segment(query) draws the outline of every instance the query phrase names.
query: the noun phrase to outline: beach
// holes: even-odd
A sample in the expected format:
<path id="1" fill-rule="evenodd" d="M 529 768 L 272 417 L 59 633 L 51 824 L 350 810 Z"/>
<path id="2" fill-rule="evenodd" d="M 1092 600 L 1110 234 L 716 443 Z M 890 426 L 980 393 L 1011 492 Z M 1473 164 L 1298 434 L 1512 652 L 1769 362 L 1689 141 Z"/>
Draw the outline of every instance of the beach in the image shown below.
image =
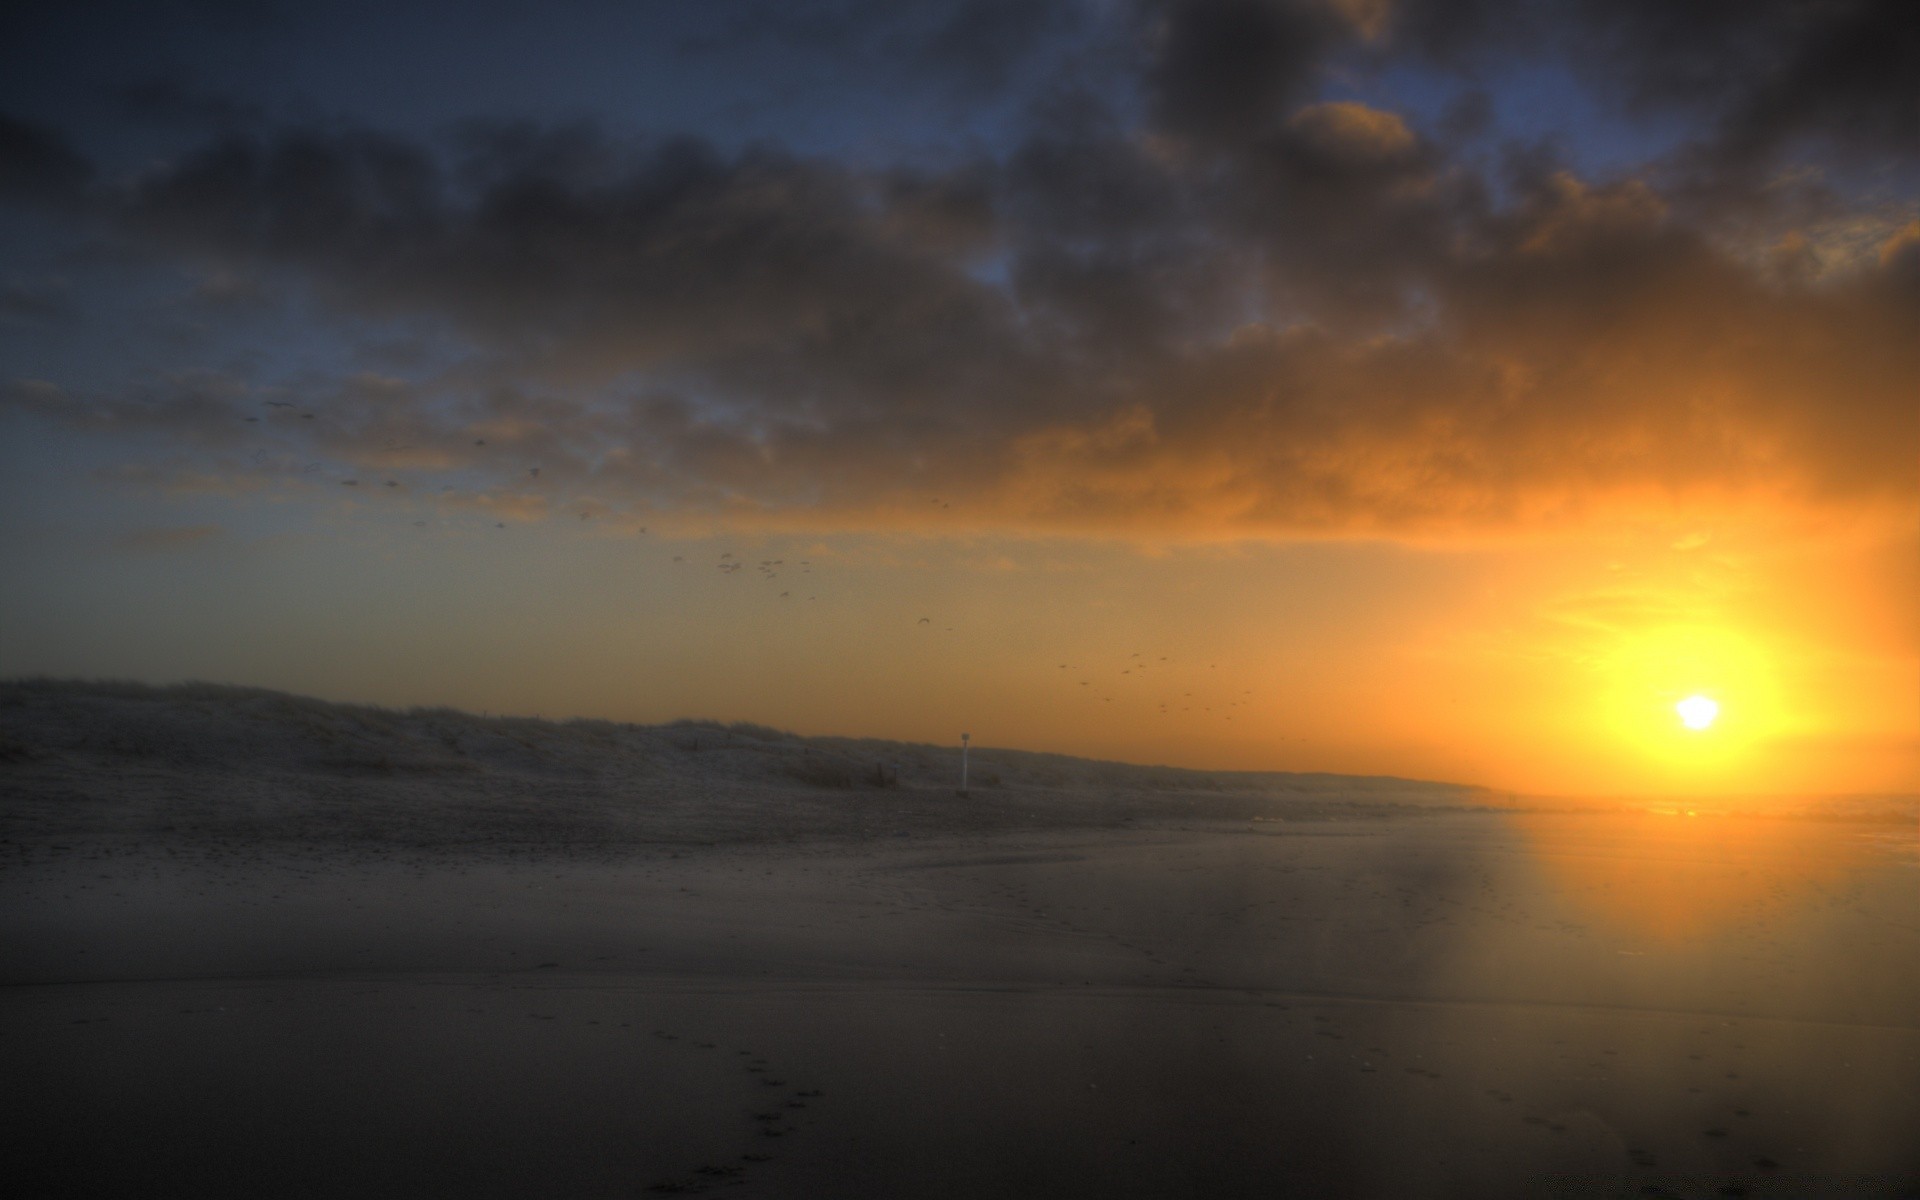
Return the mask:
<path id="1" fill-rule="evenodd" d="M 157 847 L 105 836 L 13 851 L 4 874 L 7 1159 L 38 1195 L 151 1194 L 1070 1196 L 1910 1195 L 1920 1174 L 1920 876 L 1911 839 L 1888 827 L 1794 821 L 1697 837 L 1698 816 L 1470 813 L 1340 819 L 1191 822 L 1185 827 L 644 848 L 372 848 L 229 843 Z M 1604 898 L 1609 879 L 1632 881 L 1651 858 L 1670 888 L 1705 907 L 1685 919 Z M 1694 822 L 1685 837 L 1649 842 L 1657 822 Z"/>

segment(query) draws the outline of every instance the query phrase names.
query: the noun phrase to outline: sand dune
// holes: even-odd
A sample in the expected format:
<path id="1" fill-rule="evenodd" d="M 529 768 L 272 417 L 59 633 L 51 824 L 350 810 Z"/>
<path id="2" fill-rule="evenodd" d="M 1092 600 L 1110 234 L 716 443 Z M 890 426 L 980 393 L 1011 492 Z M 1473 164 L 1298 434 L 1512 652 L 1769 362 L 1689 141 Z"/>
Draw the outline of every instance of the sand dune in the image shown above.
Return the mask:
<path id="1" fill-rule="evenodd" d="M 1485 805 L 1490 797 L 1474 787 L 1378 777 L 1180 770 L 981 747 L 972 750 L 970 799 L 957 804 L 958 749 L 874 740 L 801 737 L 758 726 L 687 721 L 663 726 L 482 716 L 453 710 L 398 710 L 330 703 L 253 688 L 29 681 L 0 684 L 0 768 L 6 789 L 5 830 L 25 838 L 116 832 L 179 838 L 224 834 L 292 841 L 373 839 L 425 844 L 783 841 L 797 838 L 1112 826 L 1168 820 L 1322 816 Z"/>

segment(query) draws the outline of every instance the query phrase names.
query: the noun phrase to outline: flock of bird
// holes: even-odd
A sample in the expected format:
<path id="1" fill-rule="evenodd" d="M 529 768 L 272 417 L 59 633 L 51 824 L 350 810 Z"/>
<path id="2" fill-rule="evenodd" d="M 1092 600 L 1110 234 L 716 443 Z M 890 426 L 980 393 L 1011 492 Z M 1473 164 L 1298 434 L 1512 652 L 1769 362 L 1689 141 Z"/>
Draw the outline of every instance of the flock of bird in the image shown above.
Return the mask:
<path id="1" fill-rule="evenodd" d="M 1146 681 L 1151 670 L 1155 678 L 1172 676 L 1180 664 L 1167 655 L 1151 656 L 1135 650 L 1125 658 L 1102 666 L 1084 665 L 1079 669 L 1089 677 L 1076 679 L 1079 688 L 1094 689 L 1097 676 L 1101 682 L 1098 697 L 1101 703 L 1121 703 L 1133 697 L 1121 690 Z M 1187 713 L 1232 722 L 1237 711 L 1249 707 L 1253 689 L 1243 689 L 1237 697 L 1219 698 L 1221 688 L 1203 686 L 1198 696 L 1194 690 L 1182 690 L 1177 697 L 1166 691 L 1156 692 L 1149 698 L 1159 716 Z M 721 575 L 731 577 L 752 564 L 764 582 L 775 581 L 788 566 L 785 559 L 766 559 L 750 564 L 730 551 L 721 551 L 713 565 Z M 932 616 L 919 616 L 914 625 L 935 631 Z M 811 560 L 797 560 L 798 574 L 812 574 Z M 685 555 L 673 555 L 672 562 L 683 567 L 692 563 Z M 1073 672 L 1075 663 L 1057 663 L 1056 671 Z M 791 599 L 790 591 L 780 591 L 777 600 Z M 1216 661 L 1205 664 L 1208 672 L 1219 670 Z M 945 632 L 958 632 L 954 626 L 941 626 Z M 807 600 L 818 600 L 816 595 L 807 595 Z"/>
<path id="2" fill-rule="evenodd" d="M 1080 668 L 1090 677 L 1077 679 L 1078 688 L 1089 689 L 1088 698 L 1093 699 L 1096 674 L 1101 680 L 1097 694 L 1101 703 L 1112 704 L 1131 698 L 1121 691 L 1144 680 L 1151 668 L 1157 677 L 1167 674 L 1174 661 L 1166 655 L 1151 657 L 1135 651 L 1115 665 Z M 1168 691 L 1150 699 L 1160 716 L 1192 712 L 1230 722 L 1236 710 L 1249 705 L 1250 688 L 1232 700 L 1211 699 L 1218 689 L 1204 689 L 1199 700 L 1191 690 L 1182 690 L 1177 698 Z M 713 565 L 720 575 L 730 577 L 751 566 L 763 581 L 771 584 L 790 569 L 785 559 L 763 559 L 751 564 L 729 551 L 722 551 Z M 291 401 L 267 400 L 266 408 L 286 411 L 302 422 L 318 420 L 316 412 L 299 410 Z M 382 452 L 392 454 L 417 449 L 414 445 L 395 442 L 382 445 Z M 542 476 L 541 465 L 525 466 L 527 483 L 536 485 Z M 357 488 L 363 485 L 359 474 L 337 479 L 339 486 Z M 811 560 L 797 560 L 793 570 L 799 575 L 812 575 Z M 404 486 L 398 478 L 380 479 L 380 486 L 400 492 Z M 272 452 L 264 448 L 254 451 L 254 464 L 265 465 Z M 323 472 L 327 464 L 317 461 L 307 463 L 301 474 Z M 675 554 L 671 561 L 677 568 L 694 565 L 686 554 Z M 948 499 L 932 498 L 932 507 L 951 510 L 953 503 Z M 595 514 L 584 506 L 576 512 L 580 521 L 587 521 Z M 794 592 L 790 589 L 777 592 L 776 601 L 791 601 Z M 933 617 L 920 616 L 915 625 L 933 628 Z M 474 448 L 487 448 L 486 438 L 473 438 Z M 263 417 L 249 414 L 244 421 L 258 424 Z M 1059 663 L 1058 671 L 1073 671 L 1073 664 Z M 440 488 L 442 494 L 457 490 L 451 484 Z M 495 528 L 506 529 L 506 521 L 495 521 Z M 426 526 L 425 519 L 415 519 L 414 526 Z M 817 594 L 807 594 L 806 601 L 818 601 Z M 945 632 L 957 632 L 954 626 L 942 626 Z M 1217 670 L 1217 663 L 1208 663 L 1208 671 Z M 645 525 L 636 532 L 647 534 Z"/>
<path id="3" fill-rule="evenodd" d="M 1116 703 L 1121 697 L 1113 692 L 1129 685 L 1117 682 L 1130 676 L 1132 684 L 1143 682 L 1150 668 L 1158 675 L 1165 675 L 1174 662 L 1165 655 L 1154 658 L 1134 651 L 1116 667 L 1112 664 L 1096 669 L 1104 678 L 1100 698 L 1103 703 Z M 1251 702 L 1244 698 L 1253 695 L 1252 689 L 1243 689 L 1240 696 L 1229 700 L 1213 700 L 1206 689 L 1198 700 L 1192 690 L 1183 690 L 1177 698 L 1162 692 L 1164 698 L 1152 699 L 1159 715 L 1169 715 L 1176 711 L 1186 713 L 1198 712 L 1203 716 L 1214 716 L 1217 706 L 1219 719 L 1229 722 L 1233 720 L 1233 710 L 1245 707 Z M 1093 678 L 1077 679 L 1078 687 L 1092 689 L 1096 685 Z M 1072 671 L 1075 664 L 1061 663 L 1056 668 L 1061 671 Z M 1208 671 L 1218 670 L 1217 663 L 1207 663 Z"/>

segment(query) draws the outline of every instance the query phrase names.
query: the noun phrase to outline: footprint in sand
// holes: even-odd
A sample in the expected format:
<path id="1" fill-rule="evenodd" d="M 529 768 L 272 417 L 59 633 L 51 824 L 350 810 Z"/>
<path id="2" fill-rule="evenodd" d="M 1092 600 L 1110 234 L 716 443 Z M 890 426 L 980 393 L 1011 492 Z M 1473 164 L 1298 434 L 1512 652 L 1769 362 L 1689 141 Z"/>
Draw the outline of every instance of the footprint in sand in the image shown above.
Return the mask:
<path id="1" fill-rule="evenodd" d="M 695 1168 L 691 1176 L 661 1180 L 646 1187 L 645 1191 L 653 1194 L 670 1195 L 701 1194 L 717 1188 L 748 1186 L 747 1166 L 723 1166 L 704 1164 Z M 798 1131 L 791 1122 L 795 1119 L 791 1111 L 809 1108 L 808 1100 L 825 1096 L 824 1089 L 813 1088 L 793 1091 L 781 1107 L 749 1113 L 754 1126 L 762 1138 L 779 1138 Z M 768 1070 L 767 1060 L 745 1048 L 736 1052 L 752 1061 L 745 1067 L 749 1073 L 762 1074 Z M 771 1162 L 773 1155 L 745 1151 L 740 1156 L 740 1163 L 750 1165 Z M 654 1030 L 654 1037 L 664 1041 L 680 1041 L 679 1036 L 664 1030 Z M 685 1044 L 699 1049 L 717 1049 L 716 1043 L 690 1040 Z M 785 1087 L 786 1080 L 763 1078 L 759 1082 L 770 1087 Z"/>

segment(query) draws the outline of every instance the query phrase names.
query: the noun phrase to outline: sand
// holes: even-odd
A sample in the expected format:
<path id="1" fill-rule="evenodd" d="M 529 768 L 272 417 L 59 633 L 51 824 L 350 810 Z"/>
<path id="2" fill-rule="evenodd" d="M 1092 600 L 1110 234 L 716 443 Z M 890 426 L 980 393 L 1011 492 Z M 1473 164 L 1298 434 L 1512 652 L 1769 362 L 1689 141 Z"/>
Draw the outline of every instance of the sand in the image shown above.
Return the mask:
<path id="1" fill-rule="evenodd" d="M 1051 792 L 1011 790 L 997 827 L 932 789 L 864 792 L 818 802 L 823 811 L 863 805 L 862 829 L 815 817 L 781 828 L 783 796 L 730 791 L 729 813 L 762 807 L 777 835 L 688 842 L 586 835 L 566 820 L 543 842 L 514 821 L 462 841 L 419 821 L 353 838 L 284 837 L 206 806 L 192 828 L 154 829 L 157 800 L 117 801 L 108 765 L 44 752 L 7 778 L 8 824 L 0 854 L 0 1152 L 29 1195 L 838 1196 L 1895 1196 L 1920 1194 L 1920 861 L 1907 824 L 1621 811 L 1554 812 L 1368 802 L 1368 787 L 1247 814 L 1105 794 L 1082 795 L 1046 828 Z M 167 787 L 207 774 L 204 797 L 242 784 L 205 766 L 176 768 Z M 45 791 L 59 771 L 74 792 L 61 810 Z"/>

